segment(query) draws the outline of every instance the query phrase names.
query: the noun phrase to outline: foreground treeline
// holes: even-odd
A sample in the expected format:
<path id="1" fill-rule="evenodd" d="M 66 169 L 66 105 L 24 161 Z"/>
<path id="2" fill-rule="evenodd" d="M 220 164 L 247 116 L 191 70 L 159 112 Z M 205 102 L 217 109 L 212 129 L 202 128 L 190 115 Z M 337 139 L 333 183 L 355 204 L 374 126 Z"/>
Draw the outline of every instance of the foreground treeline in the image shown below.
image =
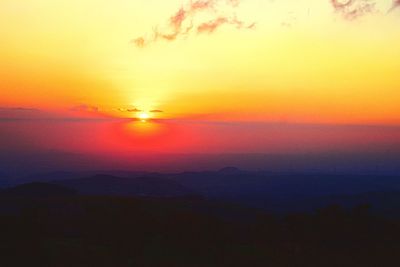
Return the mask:
<path id="1" fill-rule="evenodd" d="M 359 206 L 351 210 L 345 210 L 338 206 L 332 206 L 319 210 L 312 214 L 295 214 L 279 218 L 255 211 L 248 211 L 249 218 L 234 218 L 235 209 L 230 206 L 210 203 L 204 200 L 195 198 L 160 199 L 148 198 L 91 197 L 75 196 L 31 198 L 3 196 L 0 200 L 2 204 L 0 223 L 0 266 L 72 266 L 76 267 L 103 266 L 117 267 L 122 266 L 291 266 L 397 266 L 400 262 L 400 222 L 370 215 L 368 205 Z M 238 209 L 238 214 L 245 214 L 242 209 Z"/>

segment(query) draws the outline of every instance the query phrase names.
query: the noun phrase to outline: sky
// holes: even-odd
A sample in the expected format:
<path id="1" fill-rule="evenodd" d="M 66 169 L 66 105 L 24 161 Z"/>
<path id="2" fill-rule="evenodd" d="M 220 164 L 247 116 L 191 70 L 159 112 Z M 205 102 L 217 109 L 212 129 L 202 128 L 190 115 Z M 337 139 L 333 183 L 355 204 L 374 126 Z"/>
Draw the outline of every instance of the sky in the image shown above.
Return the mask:
<path id="1" fill-rule="evenodd" d="M 0 116 L 0 152 L 17 158 L 23 154 L 32 155 L 46 151 L 101 155 L 128 155 L 185 153 L 194 154 L 264 153 L 269 154 L 336 153 L 377 153 L 398 151 L 400 143 L 400 79 L 398 73 L 400 66 L 400 8 L 397 0 L 171 0 L 113 0 L 1 0 L 0 5 Z"/>

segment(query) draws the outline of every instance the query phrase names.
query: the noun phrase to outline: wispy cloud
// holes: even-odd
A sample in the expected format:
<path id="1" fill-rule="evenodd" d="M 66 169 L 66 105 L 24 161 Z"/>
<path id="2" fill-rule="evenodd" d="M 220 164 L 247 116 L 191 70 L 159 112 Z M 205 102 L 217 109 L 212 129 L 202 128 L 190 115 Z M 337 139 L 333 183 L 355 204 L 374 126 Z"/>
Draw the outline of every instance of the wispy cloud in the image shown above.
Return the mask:
<path id="1" fill-rule="evenodd" d="M 388 13 L 391 12 L 399 7 L 400 7 L 400 0 L 393 0 L 392 6 L 389 10 Z"/>
<path id="2" fill-rule="evenodd" d="M 381 9 L 383 8 L 379 8 L 379 0 L 329 0 L 336 13 L 340 15 L 345 19 L 349 20 L 353 20 L 368 14 L 372 13 L 376 13 L 385 14 L 390 13 L 400 7 L 400 0 L 392 0 L 391 8 L 384 10 Z"/>
<path id="3" fill-rule="evenodd" d="M 135 107 L 131 107 L 127 108 L 120 107 L 120 108 L 113 109 L 114 111 L 125 112 L 135 113 L 137 112 L 141 112 L 144 111 Z"/>
<path id="4" fill-rule="evenodd" d="M 53 110 L 43 110 L 31 108 L 19 107 L 0 107 L 0 122 L 19 121 L 57 121 L 61 122 L 72 121 L 88 121 L 111 120 L 119 119 L 117 118 L 111 117 L 105 114 L 101 113 L 99 108 L 92 106 L 83 104 L 71 108 L 67 110 L 51 111 Z"/>
<path id="5" fill-rule="evenodd" d="M 0 112 L 8 111 L 23 112 L 37 112 L 41 110 L 34 108 L 17 107 L 5 108 L 7 107 L 0 107 Z"/>
<path id="6" fill-rule="evenodd" d="M 238 20 L 236 17 L 232 18 L 222 17 L 220 17 L 213 20 L 200 24 L 197 28 L 197 32 L 200 33 L 212 33 L 216 30 L 221 26 L 225 24 L 235 25 L 237 27 L 236 28 L 240 29 L 244 28 L 251 29 L 255 27 L 255 23 L 254 23 L 247 25 L 242 21 Z"/>
<path id="7" fill-rule="evenodd" d="M 137 108 L 129 108 L 131 109 L 126 109 L 127 112 L 141 112 L 143 111 Z"/>
<path id="8" fill-rule="evenodd" d="M 342 16 L 344 18 L 348 20 L 353 20 L 364 15 L 375 11 L 375 7 L 376 3 L 374 1 L 368 0 L 345 0 L 347 1 L 339 0 L 330 0 L 331 3 L 336 12 Z"/>
<path id="9" fill-rule="evenodd" d="M 96 106 L 89 105 L 85 104 L 83 104 L 75 106 L 70 109 L 71 111 L 84 112 L 98 112 L 99 110 L 100 109 Z"/>
<path id="10" fill-rule="evenodd" d="M 221 26 L 227 24 L 236 26 L 237 29 L 242 29 L 244 28 L 249 29 L 254 28 L 255 23 L 246 24 L 245 22 L 238 19 L 234 13 L 228 16 L 222 14 L 224 7 L 222 6 L 228 6 L 231 8 L 237 8 L 240 4 L 240 0 L 197 0 L 195 1 L 191 1 L 185 6 L 179 8 L 177 12 L 171 16 L 167 22 L 162 28 L 161 31 L 159 26 L 155 27 L 150 37 L 141 36 L 134 39 L 132 43 L 138 47 L 142 48 L 150 44 L 160 40 L 169 41 L 173 41 L 180 37 L 185 36 L 194 32 L 199 34 L 202 33 L 213 33 Z M 195 20 L 201 12 L 211 14 L 214 18 L 208 21 L 203 21 L 195 23 Z"/>
<path id="11" fill-rule="evenodd" d="M 4 120 L 23 119 L 32 119 L 44 117 L 44 116 L 48 116 L 48 113 L 45 112 L 41 110 L 33 108 L 17 107 L 0 107 L 0 120 Z"/>

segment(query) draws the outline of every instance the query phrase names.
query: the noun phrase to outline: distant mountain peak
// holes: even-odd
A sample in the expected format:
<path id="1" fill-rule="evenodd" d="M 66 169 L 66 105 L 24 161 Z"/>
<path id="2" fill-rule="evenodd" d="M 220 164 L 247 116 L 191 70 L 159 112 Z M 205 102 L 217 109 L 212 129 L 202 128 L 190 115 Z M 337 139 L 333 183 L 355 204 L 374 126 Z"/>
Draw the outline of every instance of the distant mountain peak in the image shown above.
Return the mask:
<path id="1" fill-rule="evenodd" d="M 230 166 L 226 166 L 228 167 L 225 167 L 219 170 L 220 173 L 224 173 L 229 174 L 239 173 L 243 171 L 238 168 Z"/>
<path id="2" fill-rule="evenodd" d="M 87 179 L 91 179 L 108 180 L 121 179 L 125 179 L 127 178 L 123 178 L 112 175 L 106 174 L 96 174 L 90 177 L 85 178 Z"/>

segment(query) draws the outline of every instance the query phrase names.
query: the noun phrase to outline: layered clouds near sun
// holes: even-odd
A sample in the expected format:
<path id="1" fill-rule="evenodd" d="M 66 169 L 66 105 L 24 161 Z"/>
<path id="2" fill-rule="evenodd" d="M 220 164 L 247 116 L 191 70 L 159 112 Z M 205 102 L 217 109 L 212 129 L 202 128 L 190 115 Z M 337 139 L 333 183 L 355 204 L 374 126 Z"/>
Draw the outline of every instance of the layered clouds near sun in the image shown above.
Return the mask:
<path id="1" fill-rule="evenodd" d="M 0 106 L 33 107 L 43 109 L 66 110 L 83 105 L 97 108 L 111 116 L 130 117 L 131 113 L 118 112 L 122 109 L 159 110 L 165 111 L 158 117 L 237 121 L 268 121 L 369 124 L 376 123 L 398 123 L 400 116 L 398 101 L 400 97 L 398 71 L 400 67 L 400 11 L 392 0 L 375 1 L 289 0 L 196 1 L 176 0 L 162 1 L 114 0 L 55 1 L 47 0 L 3 0 L 0 4 L 0 31 L 2 38 L 0 45 Z M 181 9 L 185 11 L 184 22 L 171 28 L 171 22 Z M 216 2 L 214 7 L 193 11 L 191 4 Z M 136 38 L 144 38 L 146 45 L 137 45 Z"/>

